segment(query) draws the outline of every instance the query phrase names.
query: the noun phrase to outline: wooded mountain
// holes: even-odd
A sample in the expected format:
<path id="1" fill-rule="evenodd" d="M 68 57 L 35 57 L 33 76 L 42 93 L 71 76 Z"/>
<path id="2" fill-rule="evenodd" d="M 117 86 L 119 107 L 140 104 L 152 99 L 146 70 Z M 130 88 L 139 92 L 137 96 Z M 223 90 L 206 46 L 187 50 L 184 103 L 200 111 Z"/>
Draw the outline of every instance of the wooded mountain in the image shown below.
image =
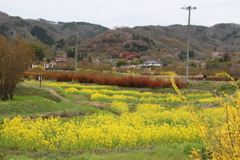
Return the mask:
<path id="1" fill-rule="evenodd" d="M 22 37 L 28 40 L 32 40 L 39 41 L 43 42 L 47 44 L 54 44 L 54 42 L 71 37 L 76 37 L 76 32 L 80 33 L 79 34 L 79 37 L 84 40 L 95 36 L 108 30 L 108 28 L 102 26 L 89 23 L 85 22 L 57 22 L 49 21 L 42 19 L 37 20 L 29 19 L 23 19 L 20 17 L 15 17 L 7 15 L 6 13 L 0 12 L 0 34 L 4 35 L 6 37 L 13 37 L 14 35 L 14 29 L 17 36 L 19 33 Z"/>
<path id="2" fill-rule="evenodd" d="M 39 41 L 49 45 L 53 45 L 62 40 L 66 40 L 72 37 L 76 37 L 77 31 L 81 40 L 79 52 L 87 57 L 97 56 L 103 59 L 106 58 L 113 58 L 121 52 L 136 52 L 143 58 L 151 60 L 154 59 L 159 59 L 168 61 L 181 60 L 186 56 L 187 40 L 187 25 L 155 26 L 137 26 L 133 28 L 124 27 L 111 30 L 103 26 L 84 22 L 54 22 L 41 19 L 37 20 L 27 19 L 23 19 L 19 17 L 13 17 L 6 14 L 7 13 L 0 12 L 0 33 L 6 37 L 14 37 L 14 30 L 17 36 L 19 33 L 24 39 L 34 41 Z M 217 24 L 210 27 L 190 25 L 190 49 L 193 59 L 198 59 L 211 58 L 213 52 L 231 53 L 240 51 L 240 24 Z M 60 48 L 68 47 L 65 42 Z"/>

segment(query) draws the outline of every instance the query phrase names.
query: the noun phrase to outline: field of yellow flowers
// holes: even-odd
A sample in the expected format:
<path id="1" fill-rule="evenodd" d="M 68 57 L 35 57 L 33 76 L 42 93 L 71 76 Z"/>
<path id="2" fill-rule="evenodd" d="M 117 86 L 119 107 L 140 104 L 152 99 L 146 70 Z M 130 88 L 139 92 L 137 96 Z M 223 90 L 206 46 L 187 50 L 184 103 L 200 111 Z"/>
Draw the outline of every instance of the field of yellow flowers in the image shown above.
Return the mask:
<path id="1" fill-rule="evenodd" d="M 9 147 L 21 149 L 44 151 L 66 151 L 108 148 L 135 147 L 142 147 L 175 144 L 186 142 L 193 143 L 204 143 L 186 104 L 181 98 L 174 94 L 158 94 L 150 92 L 143 92 L 118 90 L 116 86 L 93 85 L 89 86 L 78 84 L 74 84 L 55 82 L 44 82 L 42 86 L 53 86 L 63 90 L 67 94 L 83 95 L 90 98 L 91 101 L 97 101 L 108 102 L 111 110 L 115 111 L 120 114 L 95 114 L 78 117 L 73 117 L 65 121 L 59 117 L 52 117 L 48 119 L 44 119 L 40 114 L 37 119 L 25 118 L 18 116 L 12 119 L 5 118 L 0 131 L 0 145 L 3 147 Z M 195 112 L 207 122 L 211 123 L 212 119 L 220 121 L 224 121 L 224 108 L 220 107 L 214 108 L 202 108 L 196 107 Z M 187 95 L 188 99 L 191 104 L 206 103 L 214 103 L 218 100 L 210 93 L 192 94 Z M 39 83 L 31 81 L 23 83 Z M 166 107 L 170 104 L 174 107 Z"/>

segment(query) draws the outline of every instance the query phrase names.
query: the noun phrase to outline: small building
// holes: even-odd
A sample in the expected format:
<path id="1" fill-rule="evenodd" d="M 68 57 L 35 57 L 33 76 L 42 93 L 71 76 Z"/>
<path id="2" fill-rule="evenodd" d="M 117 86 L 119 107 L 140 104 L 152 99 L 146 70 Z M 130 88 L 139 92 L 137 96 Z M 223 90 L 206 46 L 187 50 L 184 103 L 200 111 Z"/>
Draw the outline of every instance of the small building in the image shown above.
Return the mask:
<path id="1" fill-rule="evenodd" d="M 141 67 L 162 67 L 162 64 L 158 61 L 147 61 L 143 62 L 143 64 L 141 64 Z"/>
<path id="2" fill-rule="evenodd" d="M 123 65 L 119 67 L 122 68 L 128 68 L 126 69 L 132 68 L 136 68 L 136 66 L 134 65 Z"/>
<path id="3" fill-rule="evenodd" d="M 70 58 L 64 57 L 57 57 L 55 60 L 56 63 L 67 63 L 68 62 Z"/>
<path id="4" fill-rule="evenodd" d="M 75 59 L 74 58 L 64 57 L 58 57 L 54 60 L 51 60 L 50 64 L 49 62 L 48 64 L 45 60 L 44 65 L 44 66 L 46 69 L 59 68 L 68 68 L 70 63 L 76 62 L 75 61 Z"/>

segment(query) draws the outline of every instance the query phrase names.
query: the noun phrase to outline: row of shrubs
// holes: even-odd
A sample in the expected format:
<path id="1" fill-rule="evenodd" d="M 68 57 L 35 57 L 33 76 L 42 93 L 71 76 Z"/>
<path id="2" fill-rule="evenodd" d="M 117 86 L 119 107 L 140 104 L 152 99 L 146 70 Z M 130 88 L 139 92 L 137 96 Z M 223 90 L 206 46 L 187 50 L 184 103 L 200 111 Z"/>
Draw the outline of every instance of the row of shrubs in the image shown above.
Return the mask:
<path id="1" fill-rule="evenodd" d="M 41 75 L 43 80 L 55 80 L 59 82 L 64 82 L 77 81 L 80 83 L 94 83 L 102 85 L 111 85 L 125 87 L 135 87 L 139 88 L 148 87 L 155 89 L 172 87 L 172 85 L 170 79 L 159 78 L 155 78 L 147 76 L 132 76 L 126 75 L 122 76 L 113 74 L 105 73 L 84 72 L 80 72 L 74 73 L 74 72 L 52 71 L 30 71 L 30 70 L 26 72 L 25 71 L 24 78 L 28 79 L 33 78 L 37 80 L 39 79 L 39 75 L 40 77 Z M 177 78 L 175 79 L 176 85 L 180 88 L 186 88 L 187 86 L 184 80 L 184 79 Z"/>

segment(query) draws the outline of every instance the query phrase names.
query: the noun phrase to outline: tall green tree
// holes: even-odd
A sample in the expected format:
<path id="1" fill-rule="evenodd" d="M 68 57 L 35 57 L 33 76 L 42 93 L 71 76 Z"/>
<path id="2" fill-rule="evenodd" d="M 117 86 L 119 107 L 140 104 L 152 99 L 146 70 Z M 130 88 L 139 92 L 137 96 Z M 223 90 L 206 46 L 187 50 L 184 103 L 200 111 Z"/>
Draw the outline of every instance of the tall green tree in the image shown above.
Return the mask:
<path id="1" fill-rule="evenodd" d="M 119 67 L 123 65 L 126 65 L 127 63 L 127 59 L 117 59 L 116 65 L 118 66 L 116 67 Z"/>
<path id="2" fill-rule="evenodd" d="M 229 54 L 227 53 L 226 52 L 223 56 L 223 62 L 226 62 L 231 60 L 231 58 Z"/>
<path id="3" fill-rule="evenodd" d="M 21 40 L 21 38 L 10 40 L 12 41 L 6 41 L 6 40 L 1 34 L 0 36 L 0 96 L 1 100 L 5 101 L 13 98 L 14 91 L 23 74 L 29 66 L 30 62 L 33 58 L 34 54 L 32 50 L 26 43 Z"/>
<path id="4" fill-rule="evenodd" d="M 67 48 L 66 48 L 63 50 L 67 53 L 67 57 L 74 58 L 75 56 L 75 48 L 69 47 Z"/>
<path id="5" fill-rule="evenodd" d="M 44 59 L 42 58 L 53 59 L 54 55 L 54 53 L 50 47 L 50 46 L 43 43 L 30 41 L 31 42 L 26 42 L 32 49 L 35 54 L 36 61 L 37 60 L 41 61 Z"/>

